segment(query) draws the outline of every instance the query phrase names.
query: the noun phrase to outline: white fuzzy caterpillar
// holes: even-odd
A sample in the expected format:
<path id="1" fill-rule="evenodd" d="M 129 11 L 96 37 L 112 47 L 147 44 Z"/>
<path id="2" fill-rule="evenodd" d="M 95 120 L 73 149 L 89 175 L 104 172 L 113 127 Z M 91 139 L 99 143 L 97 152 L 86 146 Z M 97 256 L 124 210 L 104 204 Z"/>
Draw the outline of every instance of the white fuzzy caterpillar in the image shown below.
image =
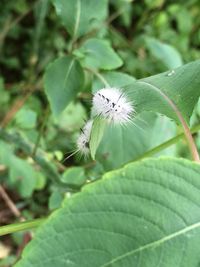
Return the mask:
<path id="1" fill-rule="evenodd" d="M 131 116 L 134 112 L 134 109 L 132 104 L 128 100 L 126 96 L 120 89 L 114 88 L 103 88 L 95 93 L 93 97 L 93 111 L 94 115 L 103 117 L 109 121 L 118 124 L 123 124 L 128 122 L 131 120 Z"/>
<path id="2" fill-rule="evenodd" d="M 90 152 L 89 145 L 90 137 L 92 126 L 93 121 L 91 120 L 90 120 L 86 122 L 84 126 L 81 130 L 81 132 L 77 139 L 76 143 L 76 147 L 77 147 L 70 155 L 65 158 L 64 159 L 62 162 L 63 163 L 68 159 L 74 155 L 80 152 L 81 155 L 88 156 Z"/>
<path id="3" fill-rule="evenodd" d="M 78 138 L 77 141 L 77 151 L 86 156 L 88 155 L 90 151 L 89 149 L 89 145 L 90 137 L 92 126 L 93 121 L 91 120 L 90 120 L 86 122 L 85 126 L 81 129 L 81 133 Z"/>

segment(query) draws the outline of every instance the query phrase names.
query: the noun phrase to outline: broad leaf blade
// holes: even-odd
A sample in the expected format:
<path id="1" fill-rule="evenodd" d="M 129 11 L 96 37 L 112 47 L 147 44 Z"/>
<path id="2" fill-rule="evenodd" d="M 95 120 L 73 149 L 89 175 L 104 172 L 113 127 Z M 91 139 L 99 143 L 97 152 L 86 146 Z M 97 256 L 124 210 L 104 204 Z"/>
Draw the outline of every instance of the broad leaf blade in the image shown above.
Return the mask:
<path id="1" fill-rule="evenodd" d="M 139 163 L 131 164 L 120 170 L 107 173 L 102 181 L 86 187 L 82 192 L 67 200 L 63 208 L 53 214 L 38 232 L 35 238 L 24 251 L 22 260 L 15 267 L 52 267 L 56 265 L 60 267 L 69 266 L 80 267 L 130 267 L 138 265 L 152 267 L 189 267 L 198 266 L 200 259 L 199 253 L 200 231 L 200 181 L 199 177 L 200 169 L 199 165 L 185 160 L 171 159 L 154 160 L 150 159 Z"/>
<path id="2" fill-rule="evenodd" d="M 161 95 L 165 94 L 170 100 L 172 100 L 182 114 L 186 121 L 189 122 L 190 117 L 197 102 L 200 96 L 200 60 L 198 60 L 185 65 L 176 69 L 136 81 L 136 82 L 126 88 L 127 90 L 127 94 L 136 105 L 136 111 L 139 112 L 144 111 L 144 110 L 157 112 L 161 113 L 173 119 L 178 123 L 180 123 L 175 113 L 164 97 Z"/>
<path id="3" fill-rule="evenodd" d="M 107 16 L 108 1 L 106 0 L 66 0 L 52 0 L 53 3 L 56 9 L 58 16 L 60 16 L 62 21 L 64 25 L 72 37 L 77 38 L 83 35 L 89 31 L 100 26 L 106 18 Z M 99 10 L 96 13 L 95 10 Z"/>
<path id="4" fill-rule="evenodd" d="M 49 65 L 45 73 L 44 79 L 45 89 L 48 98 L 54 115 L 58 116 L 75 97 L 79 91 L 83 88 L 84 76 L 83 71 L 78 61 L 70 56 L 66 56 L 59 58 Z"/>
<path id="5" fill-rule="evenodd" d="M 96 117 L 93 122 L 91 133 L 90 140 L 90 145 L 89 143 L 91 155 L 92 159 L 96 159 L 95 158 L 96 151 L 100 143 L 103 136 L 106 125 L 106 120 L 100 117 Z"/>

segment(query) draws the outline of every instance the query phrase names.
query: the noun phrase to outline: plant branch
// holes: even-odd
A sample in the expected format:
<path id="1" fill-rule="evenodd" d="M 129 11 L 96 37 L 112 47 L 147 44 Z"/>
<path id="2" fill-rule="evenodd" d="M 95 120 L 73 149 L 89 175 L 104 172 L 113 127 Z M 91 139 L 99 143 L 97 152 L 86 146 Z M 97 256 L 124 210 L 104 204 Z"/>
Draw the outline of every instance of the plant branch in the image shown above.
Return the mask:
<path id="1" fill-rule="evenodd" d="M 29 91 L 23 96 L 25 97 L 18 99 L 17 99 L 12 107 L 9 111 L 4 118 L 1 123 L 1 127 L 6 127 L 9 122 L 13 119 L 16 114 L 22 107 L 31 94 L 33 93 L 34 89 L 33 89 Z"/>
<path id="2" fill-rule="evenodd" d="M 3 187 L 3 186 L 0 185 L 0 194 L 8 207 L 14 215 L 14 217 L 15 215 L 18 219 L 19 217 L 22 222 L 24 219 L 21 214 L 19 210 L 14 203 L 7 193 Z"/>
<path id="3" fill-rule="evenodd" d="M 127 163 L 129 163 L 141 160 L 145 158 L 150 157 L 154 155 L 171 146 L 175 144 L 180 140 L 185 137 L 184 133 L 182 133 L 178 135 L 159 145 L 147 151 L 142 155 L 135 159 Z M 198 124 L 189 131 L 193 134 L 194 134 L 200 131 L 200 124 Z"/>

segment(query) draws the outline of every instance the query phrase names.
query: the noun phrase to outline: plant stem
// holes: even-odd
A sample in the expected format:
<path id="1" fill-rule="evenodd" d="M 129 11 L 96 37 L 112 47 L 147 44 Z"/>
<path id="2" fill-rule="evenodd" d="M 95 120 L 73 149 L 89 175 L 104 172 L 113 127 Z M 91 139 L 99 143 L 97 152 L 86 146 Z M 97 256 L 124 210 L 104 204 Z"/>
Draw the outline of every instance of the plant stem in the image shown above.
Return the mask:
<path id="1" fill-rule="evenodd" d="M 139 157 L 135 159 L 130 161 L 129 163 L 143 159 L 147 157 L 150 157 L 154 155 L 167 148 L 176 143 L 181 139 L 185 137 L 184 133 L 182 133 L 178 135 L 159 145 L 149 150 Z M 189 131 L 193 134 L 197 133 L 200 129 L 200 124 L 198 124 Z"/>
<path id="2" fill-rule="evenodd" d="M 1 196 L 4 200 L 7 205 L 11 211 L 16 217 L 22 219 L 20 220 L 24 220 L 24 219 L 21 214 L 19 210 L 14 203 L 7 193 L 5 189 L 4 190 L 3 186 L 0 185 L 0 194 Z"/>
<path id="3" fill-rule="evenodd" d="M 49 108 L 49 106 L 48 106 L 43 115 L 43 118 L 39 131 L 36 141 L 35 145 L 33 149 L 32 156 L 34 158 L 36 154 L 37 150 L 39 146 L 40 140 L 44 132 L 44 130 L 48 120 L 48 116 L 50 111 Z"/>
<path id="4" fill-rule="evenodd" d="M 104 77 L 98 72 L 94 70 L 89 68 L 86 68 L 84 69 L 90 72 L 96 76 L 106 87 L 111 87 Z"/>
<path id="5" fill-rule="evenodd" d="M 44 222 L 45 222 L 46 218 L 39 218 L 41 219 L 37 219 L 29 221 L 22 222 L 8 225 L 2 226 L 0 228 L 0 236 L 1 236 L 5 235 L 10 234 L 21 231 L 24 231 L 35 228 L 39 226 Z"/>
<path id="6" fill-rule="evenodd" d="M 16 114 L 22 107 L 27 100 L 33 92 L 34 91 L 33 89 L 31 90 L 26 93 L 25 94 L 22 98 L 16 100 L 14 104 L 6 115 L 1 123 L 1 127 L 3 127 L 3 128 L 7 126 L 12 119 L 13 119 Z"/>

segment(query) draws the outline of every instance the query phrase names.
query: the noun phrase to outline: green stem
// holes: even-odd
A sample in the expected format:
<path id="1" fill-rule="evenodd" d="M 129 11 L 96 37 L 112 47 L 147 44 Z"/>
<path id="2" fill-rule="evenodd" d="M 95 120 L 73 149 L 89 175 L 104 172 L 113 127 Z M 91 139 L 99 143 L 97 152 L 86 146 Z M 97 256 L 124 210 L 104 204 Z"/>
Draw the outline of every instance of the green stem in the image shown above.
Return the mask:
<path id="1" fill-rule="evenodd" d="M 96 76 L 105 86 L 106 87 L 111 87 L 104 77 L 98 72 L 94 70 L 89 68 L 86 68 L 84 69 L 90 72 Z"/>
<path id="2" fill-rule="evenodd" d="M 130 161 L 129 163 L 143 159 L 147 157 L 150 157 L 154 155 L 167 148 L 176 143 L 181 139 L 185 137 L 185 135 L 186 134 L 182 133 L 178 135 L 159 145 L 149 150 L 139 157 L 135 159 Z M 200 129 L 200 124 L 198 125 L 197 125 L 190 130 L 191 133 L 193 134 L 197 133 Z"/>
<path id="3" fill-rule="evenodd" d="M 35 157 L 37 150 L 38 149 L 41 138 L 44 132 L 44 130 L 48 120 L 48 116 L 50 111 L 49 106 L 48 106 L 43 115 L 43 120 L 40 127 L 36 142 L 32 153 L 32 157 Z"/>
<path id="4" fill-rule="evenodd" d="M 41 219 L 37 219 L 29 221 L 22 222 L 8 225 L 2 226 L 0 228 L 0 236 L 1 236 L 14 233 L 16 232 L 29 230 L 35 228 L 39 226 L 44 222 L 45 222 L 46 218 L 39 218 Z"/>

